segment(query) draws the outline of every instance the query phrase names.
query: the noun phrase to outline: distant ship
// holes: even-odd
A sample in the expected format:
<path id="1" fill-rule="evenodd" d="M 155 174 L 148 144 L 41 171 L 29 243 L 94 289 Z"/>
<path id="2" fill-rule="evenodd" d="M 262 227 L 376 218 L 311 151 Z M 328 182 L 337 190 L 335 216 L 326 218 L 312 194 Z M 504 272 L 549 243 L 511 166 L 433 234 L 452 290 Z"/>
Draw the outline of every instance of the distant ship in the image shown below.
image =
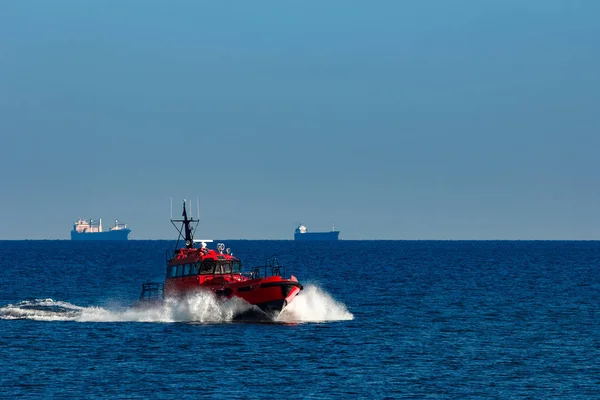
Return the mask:
<path id="1" fill-rule="evenodd" d="M 71 232 L 71 240 L 86 240 L 121 241 L 128 240 L 128 236 L 131 231 L 126 224 L 121 223 L 117 220 L 115 220 L 115 225 L 111 227 L 108 231 L 103 231 L 102 222 L 102 218 L 95 222 L 92 220 L 87 221 L 87 220 L 80 219 L 73 225 L 73 229 Z"/>
<path id="2" fill-rule="evenodd" d="M 329 232 L 308 232 L 306 226 L 301 224 L 296 229 L 294 233 L 294 240 L 305 240 L 328 241 L 335 241 L 339 240 L 339 235 L 340 231 L 336 231 L 334 226 L 332 226 L 332 230 Z"/>

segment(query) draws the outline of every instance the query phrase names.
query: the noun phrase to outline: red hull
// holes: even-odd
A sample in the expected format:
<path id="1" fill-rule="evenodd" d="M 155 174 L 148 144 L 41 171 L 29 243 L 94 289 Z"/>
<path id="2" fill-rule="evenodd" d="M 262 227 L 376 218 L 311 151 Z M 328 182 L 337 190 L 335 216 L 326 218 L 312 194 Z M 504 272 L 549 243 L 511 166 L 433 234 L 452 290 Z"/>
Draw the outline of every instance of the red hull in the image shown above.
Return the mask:
<path id="1" fill-rule="evenodd" d="M 294 298 L 303 289 L 296 277 L 284 278 L 279 275 L 281 267 L 271 266 L 261 268 L 265 272 L 263 277 L 258 277 L 258 269 L 251 273 L 242 273 L 240 260 L 229 254 L 207 249 L 183 248 L 176 251 L 175 256 L 167 262 L 167 278 L 164 285 L 164 297 L 181 297 L 199 290 L 210 290 L 218 296 L 225 298 L 238 297 L 270 314 L 281 312 Z M 270 267 L 271 276 L 266 276 Z"/>
<path id="2" fill-rule="evenodd" d="M 208 278 L 200 275 L 194 275 L 182 277 L 168 278 L 165 283 L 164 290 L 165 297 L 181 297 L 199 290 L 210 290 L 218 296 L 225 298 L 238 297 L 267 312 L 281 312 L 303 288 L 293 275 L 288 280 L 277 276 L 271 276 L 264 278 L 252 279 L 240 274 L 229 274 L 227 275 L 213 275 Z"/>

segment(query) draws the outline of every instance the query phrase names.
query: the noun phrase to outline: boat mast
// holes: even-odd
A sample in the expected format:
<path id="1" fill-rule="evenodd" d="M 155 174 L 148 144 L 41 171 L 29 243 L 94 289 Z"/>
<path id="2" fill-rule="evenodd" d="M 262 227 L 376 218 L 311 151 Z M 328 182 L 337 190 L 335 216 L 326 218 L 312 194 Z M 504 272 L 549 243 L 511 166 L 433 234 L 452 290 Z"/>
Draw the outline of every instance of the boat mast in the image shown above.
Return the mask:
<path id="1" fill-rule="evenodd" d="M 184 200 L 183 209 L 183 215 L 182 213 L 183 219 L 182 223 L 183 222 L 185 230 L 185 240 L 186 248 L 191 248 L 193 247 L 193 243 L 192 230 L 190 226 L 190 222 L 192 222 L 193 218 L 192 219 L 188 219 L 185 202 Z"/>
<path id="2" fill-rule="evenodd" d="M 190 249 L 194 247 L 193 236 L 193 232 L 196 228 L 199 221 L 194 219 L 193 217 L 189 218 L 188 217 L 186 206 L 187 201 L 185 199 L 183 202 L 183 214 L 182 212 L 183 219 L 177 220 L 171 219 L 171 222 L 176 228 L 179 232 L 179 235 L 176 246 L 180 245 L 179 244 L 179 239 L 183 238 L 185 242 L 186 248 Z M 196 226 L 192 228 L 191 224 L 195 221 Z M 181 228 L 176 225 L 176 223 L 182 223 Z"/>

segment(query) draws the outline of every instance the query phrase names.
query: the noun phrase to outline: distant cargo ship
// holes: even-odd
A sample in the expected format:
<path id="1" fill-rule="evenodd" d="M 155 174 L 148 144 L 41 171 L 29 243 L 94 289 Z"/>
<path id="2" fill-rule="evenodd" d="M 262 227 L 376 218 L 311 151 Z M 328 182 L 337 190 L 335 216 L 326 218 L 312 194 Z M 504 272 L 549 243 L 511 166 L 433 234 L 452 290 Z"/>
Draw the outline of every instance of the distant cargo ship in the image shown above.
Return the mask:
<path id="1" fill-rule="evenodd" d="M 108 231 L 103 231 L 102 224 L 102 218 L 95 222 L 92 220 L 86 221 L 88 220 L 79 219 L 74 225 L 71 234 L 71 240 L 87 240 L 120 241 L 128 240 L 128 236 L 131 231 L 126 224 L 121 223 L 117 220 L 115 220 L 115 225 L 111 227 Z"/>
<path id="2" fill-rule="evenodd" d="M 308 232 L 306 226 L 300 224 L 296 229 L 294 233 L 294 240 L 305 240 L 328 241 L 334 241 L 339 240 L 339 235 L 340 231 L 336 231 L 333 225 L 331 232 Z"/>

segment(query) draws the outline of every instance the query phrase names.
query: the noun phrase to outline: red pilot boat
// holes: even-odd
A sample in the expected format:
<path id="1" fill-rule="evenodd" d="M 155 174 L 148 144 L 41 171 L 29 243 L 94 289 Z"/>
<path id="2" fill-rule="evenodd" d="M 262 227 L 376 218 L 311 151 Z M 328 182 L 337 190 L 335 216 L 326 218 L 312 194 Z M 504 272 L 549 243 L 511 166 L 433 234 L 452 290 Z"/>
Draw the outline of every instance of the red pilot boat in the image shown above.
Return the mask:
<path id="1" fill-rule="evenodd" d="M 182 220 L 170 220 L 178 230 L 179 235 L 175 251 L 167 253 L 166 279 L 164 283 L 143 283 L 140 299 L 142 303 L 160 301 L 164 298 L 182 297 L 200 290 L 209 290 L 222 299 L 237 297 L 257 307 L 263 315 L 270 317 L 277 316 L 294 298 L 303 289 L 296 277 L 284 278 L 280 275 L 285 272 L 285 267 L 277 265 L 276 260 L 267 260 L 266 266 L 253 268 L 249 273 L 242 272 L 242 263 L 220 242 L 216 250 L 207 248 L 207 243 L 212 243 L 212 240 L 194 240 L 192 223 L 199 221 L 188 217 L 184 200 Z M 179 249 L 179 242 L 183 237 L 185 246 Z M 180 228 L 176 223 L 182 223 Z"/>

